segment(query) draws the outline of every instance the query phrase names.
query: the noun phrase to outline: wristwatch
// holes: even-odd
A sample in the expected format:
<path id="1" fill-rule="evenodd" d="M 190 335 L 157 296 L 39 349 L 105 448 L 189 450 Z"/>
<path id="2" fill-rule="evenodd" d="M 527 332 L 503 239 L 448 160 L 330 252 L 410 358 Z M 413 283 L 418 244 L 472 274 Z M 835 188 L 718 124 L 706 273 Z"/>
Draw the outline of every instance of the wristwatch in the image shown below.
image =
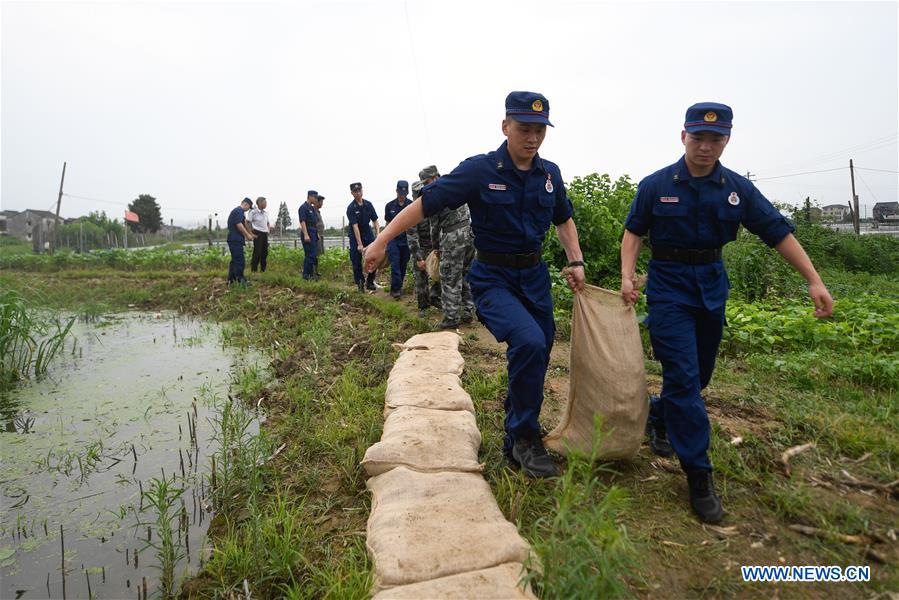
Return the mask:
<path id="1" fill-rule="evenodd" d="M 584 261 L 578 260 L 574 260 L 576 261 L 569 261 L 568 264 L 569 267 L 585 267 L 585 265 Z"/>

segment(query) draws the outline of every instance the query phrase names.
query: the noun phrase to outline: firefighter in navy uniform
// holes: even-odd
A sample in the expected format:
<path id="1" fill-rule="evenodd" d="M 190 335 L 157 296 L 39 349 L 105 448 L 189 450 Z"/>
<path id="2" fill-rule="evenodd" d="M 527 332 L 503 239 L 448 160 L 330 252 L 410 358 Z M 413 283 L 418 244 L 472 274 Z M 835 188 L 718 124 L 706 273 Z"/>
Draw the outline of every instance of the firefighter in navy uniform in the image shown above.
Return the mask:
<path id="1" fill-rule="evenodd" d="M 622 298 L 630 304 L 639 298 L 634 282 L 636 261 L 641 247 L 641 236 L 648 234 L 652 251 L 646 293 L 649 308 L 647 322 L 654 354 L 663 366 L 662 395 L 652 398 L 648 427 L 652 451 L 663 456 L 676 453 L 687 476 L 691 507 L 702 521 L 714 523 L 723 519 L 723 509 L 714 488 L 709 456 L 710 426 L 701 392 L 710 382 L 725 321 L 725 305 L 730 285 L 721 258 L 721 246 L 735 239 L 740 224 L 779 252 L 807 281 L 817 318 L 832 314 L 833 299 L 801 246 L 792 234 L 794 227 L 746 178 L 722 166 L 718 160 L 730 139 L 733 113 L 730 107 L 716 103 L 699 103 L 688 108 L 681 138 L 686 152 L 679 161 L 650 175 L 640 183 L 627 219 L 621 248 Z"/>
<path id="2" fill-rule="evenodd" d="M 362 267 L 362 250 L 374 241 L 379 232 L 378 216 L 372 204 L 363 198 L 362 183 L 356 182 L 349 185 L 354 199 L 348 206 L 346 212 L 348 223 L 349 249 L 351 262 L 353 270 L 354 282 L 361 293 L 367 289 L 373 292 L 376 288 L 374 284 L 376 272 L 372 271 L 366 276 Z M 371 229 L 370 224 L 374 224 L 375 232 Z"/>
<path id="3" fill-rule="evenodd" d="M 387 251 L 391 267 L 391 273 L 390 294 L 392 298 L 397 299 L 401 297 L 404 280 L 410 257 L 410 250 L 406 233 L 402 233 L 389 242 Z M 398 180 L 396 190 L 396 198 L 386 204 L 384 214 L 386 223 L 390 223 L 397 214 L 411 203 L 408 197 L 409 185 L 406 180 Z"/>
<path id="4" fill-rule="evenodd" d="M 504 449 L 508 459 L 530 477 L 555 477 L 559 472 L 557 464 L 544 448 L 539 421 L 546 372 L 555 332 L 549 272 L 541 257 L 541 245 L 552 223 L 569 259 L 568 283 L 576 292 L 584 287 L 584 268 L 570 201 L 558 166 L 537 154 L 550 124 L 548 100 L 539 93 L 516 91 L 507 95 L 502 130 L 507 139 L 497 150 L 466 159 L 456 169 L 423 188 L 421 198 L 399 214 L 366 251 L 366 269 L 372 270 L 382 258 L 387 241 L 420 221 L 423 217 L 435 215 L 443 209 L 469 205 L 476 254 L 468 276 L 478 317 L 498 341 L 507 343 L 508 392 L 504 407 L 506 411 Z"/>

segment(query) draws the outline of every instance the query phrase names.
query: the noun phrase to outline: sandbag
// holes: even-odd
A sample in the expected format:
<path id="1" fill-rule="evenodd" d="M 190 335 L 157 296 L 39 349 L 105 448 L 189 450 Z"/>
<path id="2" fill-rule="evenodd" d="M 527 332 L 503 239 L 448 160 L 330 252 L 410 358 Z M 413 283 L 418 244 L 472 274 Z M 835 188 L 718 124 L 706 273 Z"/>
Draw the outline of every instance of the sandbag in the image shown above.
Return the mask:
<path id="1" fill-rule="evenodd" d="M 374 592 L 384 589 L 492 567 L 506 563 L 527 563 L 530 550 L 529 545 L 518 533 L 515 525 L 505 520 L 487 483 L 480 474 L 443 472 L 439 473 L 421 473 L 402 467 L 398 467 L 368 480 L 367 485 L 372 494 L 372 505 L 367 527 L 367 549 L 373 561 L 375 575 Z"/>
<path id="2" fill-rule="evenodd" d="M 648 411 L 643 352 L 634 307 L 624 303 L 619 293 L 588 285 L 583 292 L 575 294 L 572 318 L 569 398 L 559 425 L 544 438 L 545 446 L 564 455 L 569 447 L 589 454 L 593 450 L 594 415 L 601 415 L 603 436 L 596 457 L 604 459 L 629 459 L 636 455 L 642 442 Z"/>
<path id="3" fill-rule="evenodd" d="M 432 282 L 437 283 L 440 281 L 439 257 L 436 251 L 432 250 L 425 259 L 427 273 Z"/>
<path id="4" fill-rule="evenodd" d="M 406 349 L 423 349 L 442 348 L 454 350 L 458 350 L 460 343 L 461 335 L 452 331 L 439 331 L 419 334 L 413 336 L 400 346 Z"/>
<path id="5" fill-rule="evenodd" d="M 448 411 L 467 411 L 474 414 L 474 407 L 470 396 L 462 387 L 459 376 L 454 373 L 434 373 L 423 371 L 412 371 L 404 370 L 389 377 L 385 397 L 385 406 L 384 413 L 385 417 L 401 406 L 413 406 Z"/>
<path id="6" fill-rule="evenodd" d="M 523 565 L 519 563 L 507 563 L 491 568 L 439 578 L 428 581 L 392 588 L 379 592 L 372 600 L 419 600 L 423 599 L 450 600 L 467 600 L 474 599 L 497 600 L 512 599 L 537 600 L 529 586 L 519 585 L 519 580 L 526 574 Z"/>
<path id="7" fill-rule="evenodd" d="M 461 375 L 464 365 L 464 361 L 458 350 L 447 348 L 435 347 L 427 350 L 417 349 L 403 350 L 395 362 L 389 378 L 402 373 L 411 372 L 450 373 Z"/>
<path id="8" fill-rule="evenodd" d="M 484 466 L 478 462 L 478 452 L 481 442 L 481 436 L 474 415 L 466 411 L 446 411 L 404 406 L 393 411 L 386 419 L 381 440 L 368 448 L 361 463 L 369 476 L 375 476 L 401 465 L 422 472 L 454 471 L 463 472 L 481 472 Z"/>

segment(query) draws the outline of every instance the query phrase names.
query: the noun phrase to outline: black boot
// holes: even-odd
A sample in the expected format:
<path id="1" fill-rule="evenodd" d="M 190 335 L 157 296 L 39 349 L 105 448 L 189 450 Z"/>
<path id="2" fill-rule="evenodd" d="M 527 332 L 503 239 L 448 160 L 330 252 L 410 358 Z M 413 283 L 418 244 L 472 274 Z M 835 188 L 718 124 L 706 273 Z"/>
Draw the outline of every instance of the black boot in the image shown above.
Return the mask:
<path id="1" fill-rule="evenodd" d="M 649 439 L 649 443 L 651 451 L 658 456 L 667 457 L 671 457 L 674 453 L 666 432 L 664 424 L 659 427 L 655 426 L 647 421 L 646 429 L 646 433 Z"/>
<path id="2" fill-rule="evenodd" d="M 711 471 L 705 470 L 692 470 L 687 472 L 691 508 L 697 515 L 702 522 L 711 523 L 719 523 L 723 518 L 723 509 L 720 500 L 715 491 Z"/>
<path id="3" fill-rule="evenodd" d="M 359 281 L 358 283 L 357 281 L 357 287 L 359 292 L 364 293 L 365 291 L 364 287 L 364 283 L 363 281 Z"/>
<path id="4" fill-rule="evenodd" d="M 514 441 L 510 458 L 529 478 L 550 478 L 559 476 L 559 469 L 557 464 L 547 452 L 539 435 L 528 438 L 521 438 Z"/>

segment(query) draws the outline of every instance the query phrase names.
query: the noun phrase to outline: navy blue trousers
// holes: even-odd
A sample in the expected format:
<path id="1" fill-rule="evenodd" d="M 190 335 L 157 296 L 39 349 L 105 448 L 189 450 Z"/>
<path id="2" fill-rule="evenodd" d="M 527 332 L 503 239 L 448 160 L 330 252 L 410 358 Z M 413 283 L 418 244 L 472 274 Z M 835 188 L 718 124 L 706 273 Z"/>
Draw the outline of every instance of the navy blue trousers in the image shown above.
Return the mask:
<path id="1" fill-rule="evenodd" d="M 662 364 L 663 382 L 661 395 L 651 403 L 649 421 L 652 426 L 665 429 L 684 470 L 712 469 L 708 451 L 710 440 L 710 425 L 701 392 L 708 384 L 712 376 L 725 322 L 724 306 L 714 310 L 666 302 L 649 304 L 648 322 L 651 343 L 656 357 Z"/>
<path id="2" fill-rule="evenodd" d="M 307 243 L 304 238 L 302 243 L 304 252 L 303 270 L 302 277 L 307 280 L 312 278 L 314 274 L 318 248 L 318 239 L 316 230 L 307 228 L 311 240 Z"/>
<path id="3" fill-rule="evenodd" d="M 349 251 L 353 272 L 354 282 L 357 286 L 361 282 L 369 283 L 370 284 L 374 282 L 376 272 L 370 273 L 366 276 L 363 270 L 363 266 L 362 253 L 357 249 L 355 241 L 351 236 L 351 240 Z M 367 245 L 370 244 L 372 240 L 363 240 L 363 244 Z"/>
<path id="4" fill-rule="evenodd" d="M 506 412 L 504 450 L 509 454 L 515 439 L 540 435 L 539 417 L 543 399 L 544 380 L 554 339 L 555 330 L 549 273 L 545 263 L 526 269 L 513 269 L 488 265 L 476 260 L 472 262 L 468 278 L 479 319 L 499 342 L 507 342 L 507 360 L 508 388 L 504 407 Z"/>
<path id="5" fill-rule="evenodd" d="M 392 240 L 388 243 L 387 252 L 391 267 L 391 277 L 390 292 L 397 292 L 402 290 L 404 280 L 411 254 L 408 245 L 401 245 Z"/>
<path id="6" fill-rule="evenodd" d="M 245 243 L 242 239 L 241 241 L 228 241 L 231 258 L 229 265 L 228 278 L 228 283 L 245 281 L 244 273 L 245 265 L 245 253 L 244 249 Z"/>

